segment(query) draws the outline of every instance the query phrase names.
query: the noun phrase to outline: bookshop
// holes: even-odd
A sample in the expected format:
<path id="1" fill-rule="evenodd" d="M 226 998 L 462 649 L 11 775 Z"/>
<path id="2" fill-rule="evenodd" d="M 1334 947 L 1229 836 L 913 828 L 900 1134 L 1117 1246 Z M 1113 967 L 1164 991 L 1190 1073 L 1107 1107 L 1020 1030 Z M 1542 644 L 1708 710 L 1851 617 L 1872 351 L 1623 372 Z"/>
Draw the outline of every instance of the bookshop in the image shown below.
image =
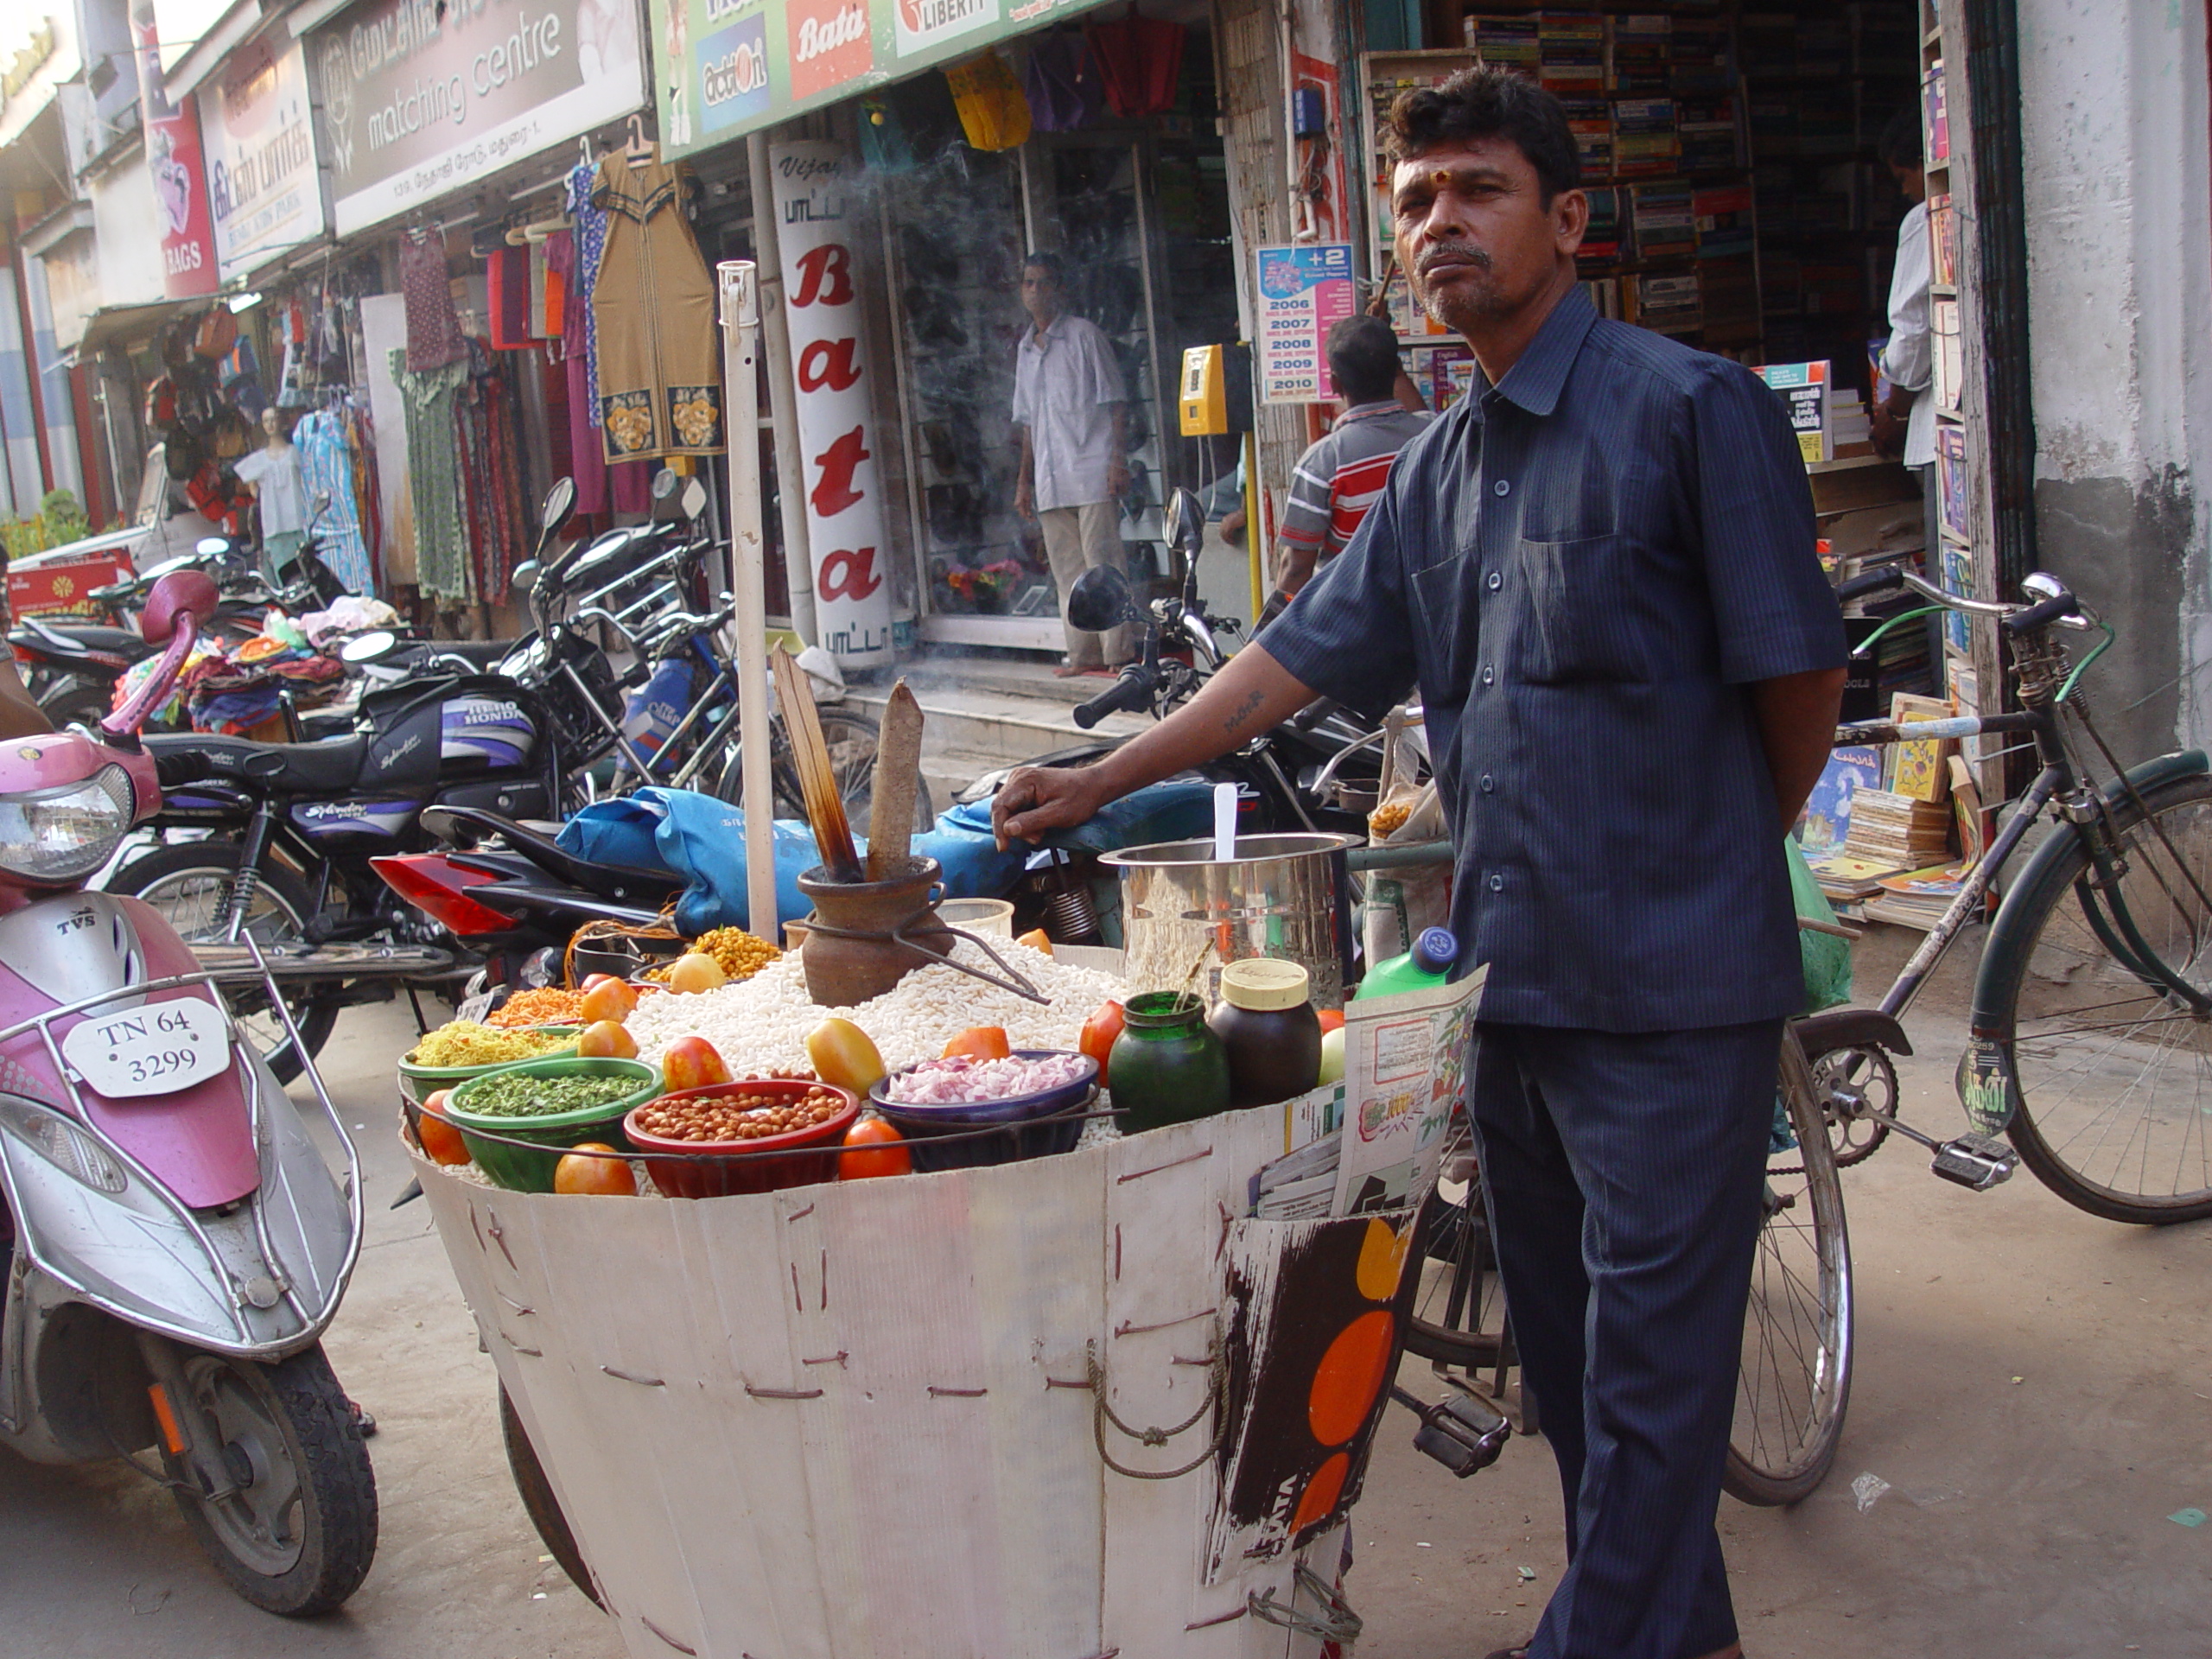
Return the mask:
<path id="1" fill-rule="evenodd" d="M 1376 196 L 1367 252 L 1417 384 L 1440 410 L 1466 392 L 1476 370 L 1469 348 L 1421 314 L 1391 259 L 1379 119 L 1399 93 L 1479 62 L 1526 73 L 1561 98 L 1576 136 L 1592 213 L 1580 264 L 1586 290 L 1601 315 L 1664 334 L 1753 367 L 1787 404 L 1815 495 L 1823 561 L 1838 581 L 1895 563 L 1969 597 L 1991 597 L 1996 572 L 1978 569 L 1972 549 L 1991 545 L 1974 480 L 1988 471 L 1974 341 L 1974 248 L 1961 248 L 1961 225 L 1973 223 L 1962 91 L 1948 71 L 1961 9 L 1955 0 L 1769 0 L 1520 9 L 1484 0 L 1429 0 L 1421 47 L 1365 54 L 1361 137 Z M 1999 764 L 1990 755 L 1933 742 L 1837 754 L 1802 827 L 1802 842 L 1833 900 L 1856 914 L 1884 908 L 1882 879 L 1911 889 L 1887 896 L 1892 921 L 1931 914 L 1929 878 L 1980 844 L 1982 801 L 2005 798 Z M 1991 711 L 2001 690 L 1994 643 L 1959 615 L 1883 626 L 1918 603 L 1910 596 L 1847 607 L 1853 643 L 1875 642 L 1853 669 L 1842 717 L 1913 719 Z"/>

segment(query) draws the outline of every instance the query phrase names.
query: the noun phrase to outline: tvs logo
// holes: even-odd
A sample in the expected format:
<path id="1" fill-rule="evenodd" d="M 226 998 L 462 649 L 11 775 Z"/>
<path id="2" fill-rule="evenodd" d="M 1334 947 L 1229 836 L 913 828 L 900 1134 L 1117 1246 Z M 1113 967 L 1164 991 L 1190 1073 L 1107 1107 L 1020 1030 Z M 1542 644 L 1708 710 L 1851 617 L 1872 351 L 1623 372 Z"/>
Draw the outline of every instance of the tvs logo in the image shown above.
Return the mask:
<path id="1" fill-rule="evenodd" d="M 996 21 L 1000 15 L 1000 0 L 898 0 L 893 10 L 898 50 L 901 55 L 911 55 L 938 42 Z"/>
<path id="2" fill-rule="evenodd" d="M 700 53 L 702 129 L 712 131 L 767 112 L 772 92 L 766 48 L 765 17 L 758 13 L 711 35 L 702 43 Z"/>
<path id="3" fill-rule="evenodd" d="M 793 99 L 806 99 L 866 74 L 874 67 L 871 23 L 866 5 L 860 0 L 789 0 L 786 8 Z"/>

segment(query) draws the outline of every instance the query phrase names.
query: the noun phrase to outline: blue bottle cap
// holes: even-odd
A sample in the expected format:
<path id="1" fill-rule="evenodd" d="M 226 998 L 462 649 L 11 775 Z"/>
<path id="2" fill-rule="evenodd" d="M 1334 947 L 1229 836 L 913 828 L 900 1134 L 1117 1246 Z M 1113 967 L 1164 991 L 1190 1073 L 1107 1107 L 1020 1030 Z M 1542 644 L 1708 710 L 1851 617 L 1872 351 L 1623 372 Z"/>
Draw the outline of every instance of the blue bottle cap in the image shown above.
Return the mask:
<path id="1" fill-rule="evenodd" d="M 1416 965 L 1427 972 L 1441 974 L 1448 971 L 1456 961 L 1460 950 L 1456 937 L 1447 927 L 1432 927 L 1423 931 L 1415 940 L 1411 954 Z"/>

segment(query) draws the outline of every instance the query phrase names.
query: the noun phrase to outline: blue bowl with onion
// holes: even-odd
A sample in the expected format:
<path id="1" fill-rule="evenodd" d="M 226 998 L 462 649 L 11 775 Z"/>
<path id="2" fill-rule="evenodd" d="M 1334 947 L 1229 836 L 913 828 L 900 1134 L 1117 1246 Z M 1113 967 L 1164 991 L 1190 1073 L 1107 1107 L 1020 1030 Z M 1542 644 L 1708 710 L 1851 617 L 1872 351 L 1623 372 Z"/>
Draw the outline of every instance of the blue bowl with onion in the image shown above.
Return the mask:
<path id="1" fill-rule="evenodd" d="M 904 1135 L 916 1173 L 993 1166 L 1071 1152 L 1081 1137 L 1085 1107 L 1096 1092 L 1098 1069 L 1096 1060 L 1074 1051 L 1020 1048 L 1001 1060 L 948 1059 L 925 1061 L 901 1068 L 878 1082 L 870 1091 L 870 1104 Z M 984 1129 L 1003 1131 L 954 1141 L 944 1138 Z M 1027 1070 L 1027 1077 L 1014 1068 L 1015 1062 Z M 963 1097 L 969 1089 L 981 1097 Z"/>

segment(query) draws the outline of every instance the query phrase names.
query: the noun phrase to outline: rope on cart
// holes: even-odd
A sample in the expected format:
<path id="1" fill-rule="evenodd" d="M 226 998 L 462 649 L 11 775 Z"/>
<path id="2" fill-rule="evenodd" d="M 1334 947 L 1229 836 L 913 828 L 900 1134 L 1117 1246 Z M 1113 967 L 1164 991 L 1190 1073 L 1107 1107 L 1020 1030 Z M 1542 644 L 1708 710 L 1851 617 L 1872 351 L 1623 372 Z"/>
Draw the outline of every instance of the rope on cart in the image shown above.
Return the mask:
<path id="1" fill-rule="evenodd" d="M 1301 1562 L 1295 1566 L 1292 1604 L 1276 1603 L 1273 1589 L 1248 1596 L 1248 1611 L 1254 1617 L 1298 1633 L 1349 1647 L 1357 1642 L 1363 1629 L 1363 1622 L 1340 1592 Z M 1299 1611 L 1295 1604 L 1299 1590 L 1313 1597 L 1321 1610 L 1312 1616 Z"/>
<path id="2" fill-rule="evenodd" d="M 1190 1417 L 1171 1427 L 1137 1427 L 1124 1422 L 1108 1403 L 1106 1370 L 1098 1358 L 1096 1342 L 1086 1343 L 1087 1383 L 1094 1395 L 1094 1438 L 1099 1455 L 1107 1467 L 1128 1478 L 1146 1480 L 1173 1479 L 1192 1472 L 1217 1455 L 1226 1423 L 1217 1415 L 1215 1432 L 1199 1454 L 1184 1465 L 1166 1471 L 1146 1471 L 1124 1466 L 1106 1450 L 1105 1427 L 1109 1421 L 1120 1433 L 1148 1446 L 1160 1446 L 1197 1425 L 1208 1411 L 1216 1409 L 1224 1396 L 1227 1376 L 1226 1356 L 1217 1338 L 1207 1362 L 1211 1374 L 1207 1395 Z"/>

